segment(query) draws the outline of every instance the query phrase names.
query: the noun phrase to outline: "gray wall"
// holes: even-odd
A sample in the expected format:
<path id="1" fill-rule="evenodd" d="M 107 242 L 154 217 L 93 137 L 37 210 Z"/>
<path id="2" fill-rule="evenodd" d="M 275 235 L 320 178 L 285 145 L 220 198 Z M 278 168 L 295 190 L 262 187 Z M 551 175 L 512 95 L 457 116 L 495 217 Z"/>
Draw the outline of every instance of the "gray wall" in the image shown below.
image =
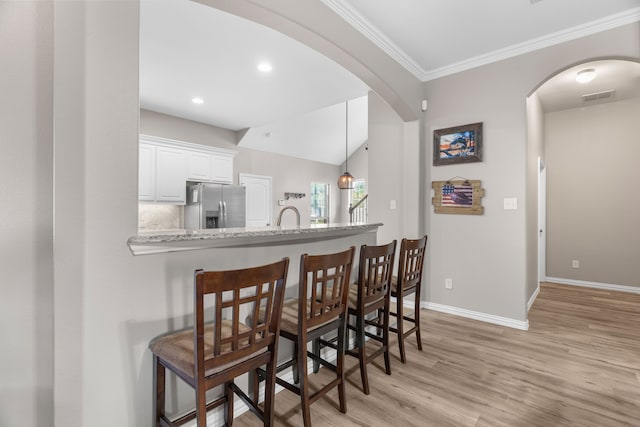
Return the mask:
<path id="1" fill-rule="evenodd" d="M 305 198 L 285 200 L 285 204 L 297 207 L 301 215 L 301 224 L 306 225 L 310 224 L 310 182 L 327 183 L 331 185 L 330 196 L 330 220 L 335 223 L 341 220 L 339 213 L 341 206 L 340 192 L 337 188 L 337 179 L 341 172 L 339 167 L 334 165 L 254 150 L 236 146 L 235 142 L 236 136 L 235 132 L 196 122 L 147 110 L 140 110 L 140 133 L 239 151 L 234 160 L 234 183 L 238 184 L 238 174 L 243 173 L 268 176 L 272 177 L 273 192 L 272 209 L 274 222 L 281 207 L 277 203 L 277 199 L 283 199 L 285 192 L 305 193 Z M 283 216 L 282 225 L 295 225 L 295 216 L 289 213 Z"/>
<path id="2" fill-rule="evenodd" d="M 402 167 L 404 156 L 403 142 L 404 138 L 404 123 L 396 113 L 377 95 L 370 93 L 368 98 L 369 120 L 368 131 L 369 137 L 368 142 L 369 192 L 368 205 L 370 222 L 380 222 L 384 224 L 378 231 L 378 242 L 382 244 L 387 243 L 394 239 L 401 240 L 403 232 L 403 219 L 401 211 L 404 201 L 402 182 L 403 182 Z M 396 209 L 390 209 L 390 200 L 396 200 Z"/>
<path id="3" fill-rule="evenodd" d="M 640 173 L 636 163 L 640 155 L 638 119 L 640 115 L 640 98 L 627 100 L 546 114 L 546 147 L 548 171 L 548 214 L 547 275 L 558 278 L 599 283 L 640 287 L 638 216 L 640 204 L 635 185 L 640 179 Z M 575 269 L 571 267 L 572 260 L 579 260 L 581 268 Z"/>
<path id="4" fill-rule="evenodd" d="M 0 335 L 3 344 L 0 353 L 0 426 L 51 426 L 53 413 L 53 203 L 52 183 L 53 171 L 52 109 L 53 97 L 51 82 L 52 70 L 52 5 L 48 2 L 0 2 L 0 149 L 0 273 Z"/>
<path id="5" fill-rule="evenodd" d="M 135 1 L 121 2 L 57 2 L 54 17 L 55 88 L 56 198 L 54 304 L 54 335 L 55 415 L 56 425 L 68 427 L 112 425 L 138 427 L 151 426 L 151 359 L 147 346 L 153 335 L 185 325 L 191 310 L 192 271 L 196 266 L 206 268 L 235 267 L 245 262 L 242 249 L 225 251 L 207 250 L 133 257 L 125 242 L 137 230 L 137 143 L 139 130 L 138 75 L 138 6 Z M 253 248 L 252 259 L 267 258 L 278 255 L 269 248 Z M 17 364 L 16 369 L 29 368 L 23 364 Z M 355 238 L 349 241 L 360 244 Z"/>
<path id="6" fill-rule="evenodd" d="M 527 250 L 527 228 L 526 215 L 530 204 L 537 204 L 536 197 L 527 198 L 527 167 L 527 124 L 526 97 L 549 76 L 569 65 L 598 57 L 619 55 L 637 58 L 640 54 L 640 23 L 624 26 L 425 83 L 425 94 L 429 101 L 425 131 L 429 139 L 435 129 L 476 122 L 484 122 L 484 158 L 482 163 L 433 167 L 430 175 L 432 180 L 444 180 L 457 176 L 481 180 L 487 194 L 482 203 L 485 208 L 484 216 L 435 215 L 429 204 L 431 249 L 430 268 L 431 285 L 428 298 L 432 302 L 515 320 L 523 325 L 526 321 L 527 283 L 527 267 L 536 264 L 527 259 L 536 254 Z M 503 210 L 503 200 L 507 197 L 517 197 L 519 210 Z M 444 289 L 444 278 L 453 278 L 453 290 Z M 432 153 L 428 148 L 426 166 L 432 163 Z"/>
<path id="7" fill-rule="evenodd" d="M 243 260 L 240 251 L 218 252 L 211 250 L 133 257 L 124 242 L 137 230 L 137 143 L 139 130 L 138 73 L 138 2 L 75 1 L 71 2 L 0 2 L 3 19 L 0 41 L 3 75 L 10 73 L 2 82 L 2 196 L 11 201 L 23 201 L 1 208 L 0 234 L 5 243 L 3 265 L 1 326 L 13 344 L 2 353 L 0 420 L 3 427 L 52 425 L 63 426 L 151 426 L 151 360 L 147 347 L 150 338 L 160 332 L 183 325 L 191 306 L 191 276 L 194 266 L 238 265 Z M 405 155 L 425 150 L 427 159 L 421 159 L 422 170 L 430 167 L 430 136 L 423 147 L 418 146 L 414 135 L 442 127 L 480 120 L 485 122 L 486 162 L 474 165 L 432 168 L 434 180 L 460 175 L 484 180 L 486 216 L 469 218 L 429 214 L 430 256 L 431 300 L 518 319 L 525 319 L 525 223 L 523 210 L 501 211 L 502 197 L 525 197 L 525 97 L 545 77 L 569 64 L 599 56 L 640 56 L 638 23 L 424 84 L 424 92 L 430 101 L 424 128 L 416 132 L 415 125 L 404 123 L 400 133 L 397 121 L 384 117 L 386 106 L 374 100 L 376 115 L 393 124 L 388 144 L 404 143 Z M 376 92 L 390 105 L 404 104 L 402 120 L 415 120 L 412 108 L 423 95 L 423 87 L 366 39 L 316 2 L 270 1 L 262 17 L 283 28 L 289 21 L 276 19 L 279 12 L 303 25 L 288 25 L 290 31 L 303 31 L 349 68 L 387 85 Z M 417 172 L 399 172 L 395 155 L 386 162 L 374 160 L 390 181 L 378 198 L 380 205 L 411 187 L 395 183 L 410 179 Z M 410 228 L 390 224 L 382 238 L 396 237 Z M 262 1 L 252 3 L 223 1 L 229 7 L 259 8 Z M 454 277 L 454 290 L 445 295 L 442 284 L 444 277 Z M 453 264 L 456 256 L 471 256 L 469 265 L 462 267 Z M 51 178 L 54 169 L 55 223 L 53 224 Z M 469 103 L 453 103 L 456 96 L 466 96 Z M 51 143 L 55 138 L 55 157 L 51 157 Z M 418 192 L 429 192 L 427 183 Z M 53 308 L 53 327 L 48 312 Z"/>

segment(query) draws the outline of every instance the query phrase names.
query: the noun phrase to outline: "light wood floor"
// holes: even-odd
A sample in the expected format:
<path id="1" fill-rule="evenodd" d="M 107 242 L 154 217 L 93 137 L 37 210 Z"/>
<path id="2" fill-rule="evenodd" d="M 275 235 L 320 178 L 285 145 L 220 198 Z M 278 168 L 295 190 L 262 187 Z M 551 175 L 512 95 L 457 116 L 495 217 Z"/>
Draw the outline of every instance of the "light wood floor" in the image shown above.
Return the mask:
<path id="1" fill-rule="evenodd" d="M 576 426 L 586 427 L 640 426 L 640 295 L 549 284 L 544 284 L 529 314 L 530 330 L 522 331 L 431 311 L 423 311 L 423 352 L 418 351 L 413 336 L 408 341 L 407 365 L 400 363 L 395 337 L 392 342 L 392 376 L 384 375 L 382 357 L 369 366 L 370 396 L 361 393 L 360 377 L 356 359 L 348 356 L 347 415 L 338 412 L 336 390 L 310 407 L 314 427 L 337 426 Z M 276 425 L 299 427 L 302 423 L 298 397 L 285 390 L 276 395 Z M 234 422 L 236 426 L 259 426 L 260 422 L 253 414 L 245 413 Z M 323 379 L 322 372 L 311 377 Z"/>

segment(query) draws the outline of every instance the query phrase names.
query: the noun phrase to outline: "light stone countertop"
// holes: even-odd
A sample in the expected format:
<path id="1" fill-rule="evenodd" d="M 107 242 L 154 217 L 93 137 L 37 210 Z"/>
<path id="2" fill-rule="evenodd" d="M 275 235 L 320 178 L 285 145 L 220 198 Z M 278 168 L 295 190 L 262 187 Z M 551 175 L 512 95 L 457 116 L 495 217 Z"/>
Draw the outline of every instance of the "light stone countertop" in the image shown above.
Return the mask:
<path id="1" fill-rule="evenodd" d="M 383 223 L 359 223 L 355 224 L 343 223 L 333 223 L 307 226 L 271 226 L 194 230 L 186 229 L 157 230 L 141 231 L 128 239 L 127 243 L 133 254 L 137 255 L 212 248 L 279 245 L 291 242 L 311 241 L 348 236 L 377 230 Z"/>

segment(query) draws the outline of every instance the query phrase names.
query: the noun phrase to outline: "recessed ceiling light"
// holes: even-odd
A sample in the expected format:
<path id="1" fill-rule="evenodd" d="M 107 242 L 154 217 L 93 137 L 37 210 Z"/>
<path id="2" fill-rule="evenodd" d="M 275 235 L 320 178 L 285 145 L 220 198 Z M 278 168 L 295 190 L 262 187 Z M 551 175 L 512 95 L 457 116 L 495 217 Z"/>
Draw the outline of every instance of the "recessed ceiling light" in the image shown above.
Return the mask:
<path id="1" fill-rule="evenodd" d="M 587 83 L 591 81 L 596 77 L 596 73 L 595 69 L 585 69 L 577 73 L 576 77 L 576 81 L 580 83 Z"/>
<path id="2" fill-rule="evenodd" d="M 201 98 L 199 97 L 195 97 L 191 99 L 194 104 L 203 104 L 204 102 L 205 101 Z"/>
<path id="3" fill-rule="evenodd" d="M 272 66 L 268 63 L 264 62 L 258 65 L 258 70 L 262 72 L 269 72 L 272 70 Z"/>

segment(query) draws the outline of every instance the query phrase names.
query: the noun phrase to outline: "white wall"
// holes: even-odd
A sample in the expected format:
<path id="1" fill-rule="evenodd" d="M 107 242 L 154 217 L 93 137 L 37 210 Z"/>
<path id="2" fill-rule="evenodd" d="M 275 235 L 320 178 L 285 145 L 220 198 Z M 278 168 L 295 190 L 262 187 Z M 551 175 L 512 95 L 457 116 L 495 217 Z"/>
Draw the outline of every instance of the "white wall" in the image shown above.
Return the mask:
<path id="1" fill-rule="evenodd" d="M 44 427 L 53 425 L 53 273 L 52 156 L 53 152 L 52 129 L 52 5 L 47 2 L 0 2 L 0 134 L 0 268 L 0 334 L 3 344 L 0 353 L 0 425 L 4 427 Z"/>
<path id="2" fill-rule="evenodd" d="M 640 179 L 637 161 L 640 157 L 640 147 L 638 119 L 640 115 L 640 98 L 621 101 L 550 113 L 546 113 L 546 138 L 548 193 L 547 201 L 548 223 L 547 276 L 565 279 L 629 286 L 640 288 L 638 216 L 640 204 L 635 185 Z M 579 260 L 580 268 L 575 269 L 571 267 L 572 260 Z"/>

